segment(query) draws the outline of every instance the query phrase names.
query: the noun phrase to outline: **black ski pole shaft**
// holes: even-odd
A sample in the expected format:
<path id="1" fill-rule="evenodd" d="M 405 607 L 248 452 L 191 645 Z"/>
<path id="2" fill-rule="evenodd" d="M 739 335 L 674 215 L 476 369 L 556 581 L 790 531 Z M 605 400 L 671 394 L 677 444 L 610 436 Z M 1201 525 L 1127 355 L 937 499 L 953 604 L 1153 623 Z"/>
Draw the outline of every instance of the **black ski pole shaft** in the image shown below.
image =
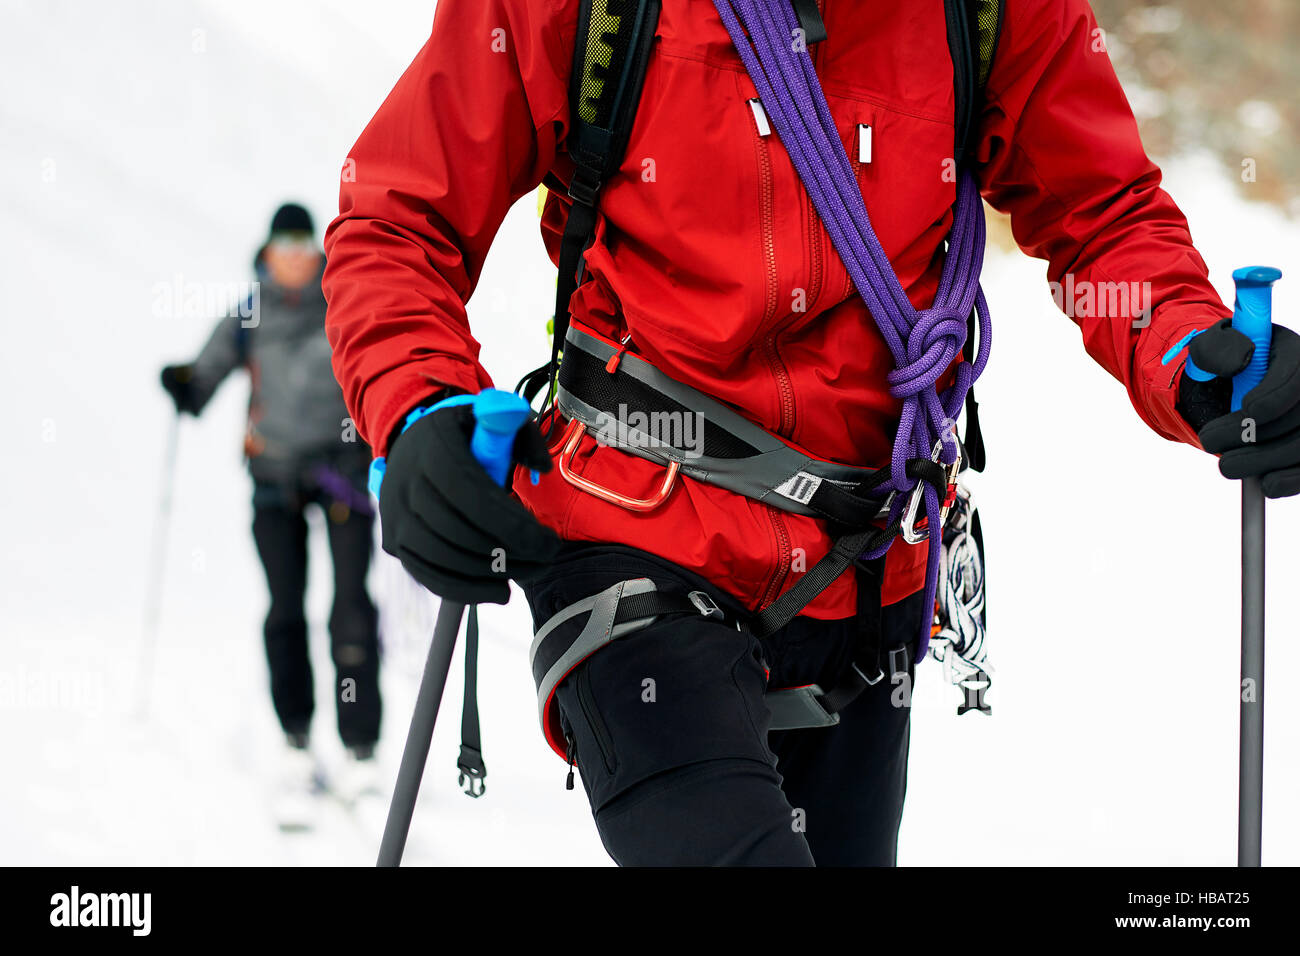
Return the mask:
<path id="1" fill-rule="evenodd" d="M 413 815 L 437 717 L 465 605 L 443 601 L 437 619 L 401 761 L 376 865 L 380 867 L 396 867 L 400 865 Z"/>
<path id="2" fill-rule="evenodd" d="M 1242 625 L 1239 753 L 1238 867 L 1257 867 L 1261 865 L 1264 737 L 1265 585 L 1265 499 L 1260 478 L 1247 478 L 1242 484 Z"/>
<path id="3" fill-rule="evenodd" d="M 1241 667 L 1239 737 L 1238 866 L 1260 867 L 1262 851 L 1262 818 L 1265 624 L 1265 496 L 1260 478 L 1247 478 L 1242 485 L 1242 560 Z M 1277 268 L 1256 266 L 1234 270 L 1233 277 L 1237 289 L 1231 326 L 1250 340 L 1254 347 L 1249 364 L 1233 377 L 1231 409 L 1234 413 L 1242 409 L 1246 396 L 1265 379 L 1272 351 L 1272 285 L 1283 276 Z"/>
<path id="4" fill-rule="evenodd" d="M 143 619 L 137 698 L 137 709 L 140 717 L 147 717 L 150 707 L 155 652 L 161 608 L 176 466 L 181 415 L 178 410 L 170 421 L 165 449 L 159 506 L 155 521 L 149 575 Z"/>

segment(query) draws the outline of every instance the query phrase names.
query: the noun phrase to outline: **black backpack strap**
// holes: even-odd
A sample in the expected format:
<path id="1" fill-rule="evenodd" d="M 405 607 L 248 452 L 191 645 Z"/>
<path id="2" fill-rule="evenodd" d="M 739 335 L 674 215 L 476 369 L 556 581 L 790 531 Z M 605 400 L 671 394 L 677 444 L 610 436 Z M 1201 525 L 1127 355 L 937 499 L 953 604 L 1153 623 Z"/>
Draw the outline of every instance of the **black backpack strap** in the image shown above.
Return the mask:
<path id="1" fill-rule="evenodd" d="M 962 439 L 963 458 L 964 466 L 975 472 L 982 473 L 986 466 L 986 451 L 979 416 L 979 405 L 975 397 L 975 390 L 973 386 L 967 393 L 965 401 L 966 423 L 965 433 Z M 973 361 L 977 331 L 974 313 L 967 319 L 967 339 L 963 350 L 966 361 Z"/>
<path id="2" fill-rule="evenodd" d="M 559 248 L 559 274 L 554 315 L 552 352 L 549 364 L 527 375 L 517 388 L 531 401 L 542 384 L 550 385 L 549 401 L 553 392 L 560 350 L 569 325 L 569 304 L 581 280 L 582 257 L 595 232 L 600 188 L 622 163 L 638 106 L 660 12 L 660 0 L 582 0 L 570 84 L 570 125 L 567 148 L 575 167 L 568 189 L 570 208 Z"/>
<path id="3" fill-rule="evenodd" d="M 954 159 L 959 167 L 970 160 L 977 144 L 978 124 L 984 101 L 983 94 L 992 66 L 1002 25 L 1005 0 L 945 0 L 948 40 L 954 71 L 955 125 Z M 966 430 L 963 442 L 966 466 L 981 473 L 986 466 L 986 451 L 979 420 L 978 404 L 973 387 L 966 396 Z M 974 315 L 968 318 L 966 357 L 968 361 L 972 358 L 976 331 Z"/>
<path id="4" fill-rule="evenodd" d="M 945 0 L 948 41 L 954 71 L 955 123 L 954 157 L 959 167 L 967 160 L 975 145 L 979 117 L 983 107 L 983 91 L 991 70 L 1001 30 L 1005 0 Z"/>
<path id="5" fill-rule="evenodd" d="M 826 29 L 818 5 L 818 0 L 791 0 L 800 26 L 804 33 L 804 42 L 809 46 L 824 41 L 827 36 Z"/>
<path id="6" fill-rule="evenodd" d="M 996 53 L 1004 18 L 1005 0 L 971 0 L 971 13 L 970 22 L 978 42 L 975 58 L 978 67 L 977 72 L 978 88 L 981 92 L 986 85 Z"/>
<path id="7" fill-rule="evenodd" d="M 955 133 L 954 158 L 958 167 L 964 164 L 973 128 L 977 118 L 976 95 L 978 79 L 973 36 L 970 28 L 968 0 L 945 0 L 945 13 L 950 54 L 952 60 L 955 110 L 954 117 Z"/>

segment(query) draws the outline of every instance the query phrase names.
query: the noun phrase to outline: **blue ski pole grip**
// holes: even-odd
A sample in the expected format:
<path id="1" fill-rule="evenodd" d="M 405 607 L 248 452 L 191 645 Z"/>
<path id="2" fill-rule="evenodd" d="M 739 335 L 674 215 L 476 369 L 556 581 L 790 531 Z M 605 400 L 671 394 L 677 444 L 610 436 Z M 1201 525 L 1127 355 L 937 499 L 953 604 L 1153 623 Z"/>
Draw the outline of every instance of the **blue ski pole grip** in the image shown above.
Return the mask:
<path id="1" fill-rule="evenodd" d="M 1232 327 L 1247 336 L 1256 346 L 1249 365 L 1234 377 L 1231 410 L 1238 411 L 1246 394 L 1261 382 L 1267 372 L 1271 348 L 1272 321 L 1271 317 L 1272 285 L 1283 275 L 1277 268 L 1256 266 L 1236 270 L 1233 275 L 1236 289 Z"/>
<path id="2" fill-rule="evenodd" d="M 531 408 L 523 398 L 514 393 L 493 389 L 486 389 L 476 394 L 460 394 L 446 398 L 430 406 L 419 407 L 408 414 L 402 429 L 403 433 L 424 416 L 447 407 L 466 405 L 472 406 L 477 425 L 471 437 L 471 452 L 496 483 L 504 488 L 511 471 L 514 439 L 518 430 L 530 416 Z M 386 469 L 386 459 L 382 457 L 372 460 L 367 487 L 377 499 L 380 495 Z M 537 483 L 537 473 L 533 472 L 533 484 Z"/>
<path id="3" fill-rule="evenodd" d="M 529 418 L 531 410 L 527 402 L 517 394 L 496 389 L 486 389 L 474 397 L 472 405 L 476 420 L 476 425 L 471 441 L 471 451 L 493 480 L 500 486 L 504 486 L 511 472 L 514 440 L 518 430 Z"/>

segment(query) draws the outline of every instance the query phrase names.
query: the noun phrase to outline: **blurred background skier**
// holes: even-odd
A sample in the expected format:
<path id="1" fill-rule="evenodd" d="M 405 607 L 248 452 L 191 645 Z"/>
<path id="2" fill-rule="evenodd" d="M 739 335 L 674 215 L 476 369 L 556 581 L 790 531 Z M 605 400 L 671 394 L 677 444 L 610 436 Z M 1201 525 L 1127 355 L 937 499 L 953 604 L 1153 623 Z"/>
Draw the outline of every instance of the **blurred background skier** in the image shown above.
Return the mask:
<path id="1" fill-rule="evenodd" d="M 379 791 L 374 756 L 381 721 L 377 613 L 365 586 L 372 553 L 373 509 L 364 485 L 371 452 L 356 434 L 330 364 L 321 281 L 325 263 L 308 210 L 290 202 L 275 212 L 268 239 L 255 256 L 258 289 L 244 307 L 221 319 L 194 363 L 165 366 L 160 377 L 178 412 L 199 415 L 220 384 L 237 368 L 248 369 L 251 388 L 244 452 L 253 481 L 253 533 L 271 596 L 263 633 L 274 708 L 287 738 L 275 812 L 284 828 L 310 825 L 313 798 L 328 786 L 348 801 Z M 350 758 L 330 782 L 326 780 L 309 742 L 315 702 L 304 601 L 307 579 L 308 529 L 305 510 L 314 504 L 324 513 L 333 565 L 334 598 L 329 621 L 338 731 Z"/>

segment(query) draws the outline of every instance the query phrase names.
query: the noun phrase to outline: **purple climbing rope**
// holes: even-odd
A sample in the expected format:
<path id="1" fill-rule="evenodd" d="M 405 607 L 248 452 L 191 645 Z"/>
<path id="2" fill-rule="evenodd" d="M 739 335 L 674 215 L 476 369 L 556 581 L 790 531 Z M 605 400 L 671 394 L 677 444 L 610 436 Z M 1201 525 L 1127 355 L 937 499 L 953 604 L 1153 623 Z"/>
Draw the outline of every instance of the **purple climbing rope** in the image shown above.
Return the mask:
<path id="1" fill-rule="evenodd" d="M 861 192 L 805 45 L 790 0 L 713 0 L 758 93 L 760 100 L 861 296 L 893 355 L 896 369 L 887 376 L 890 393 L 903 403 L 891 454 L 890 479 L 880 490 L 896 492 L 890 518 L 897 519 L 918 482 L 905 474 L 909 459 L 929 460 L 937 444 L 941 464 L 954 463 L 959 449 L 953 428 L 970 388 L 986 366 L 991 342 L 991 321 L 979 281 L 985 244 L 985 224 L 977 185 L 968 169 L 959 171 L 948 249 L 933 306 L 919 311 L 912 305 L 872 227 Z M 926 482 L 921 492 L 930 531 L 925 590 L 927 607 L 934 607 L 942 541 L 939 493 Z M 972 309 L 977 315 L 979 331 L 975 361 L 958 360 L 952 385 L 939 393 L 936 383 L 962 354 Z M 929 643 L 931 620 L 924 616 L 916 661 L 924 659 Z M 867 560 L 884 555 L 893 540 L 861 556 Z"/>

